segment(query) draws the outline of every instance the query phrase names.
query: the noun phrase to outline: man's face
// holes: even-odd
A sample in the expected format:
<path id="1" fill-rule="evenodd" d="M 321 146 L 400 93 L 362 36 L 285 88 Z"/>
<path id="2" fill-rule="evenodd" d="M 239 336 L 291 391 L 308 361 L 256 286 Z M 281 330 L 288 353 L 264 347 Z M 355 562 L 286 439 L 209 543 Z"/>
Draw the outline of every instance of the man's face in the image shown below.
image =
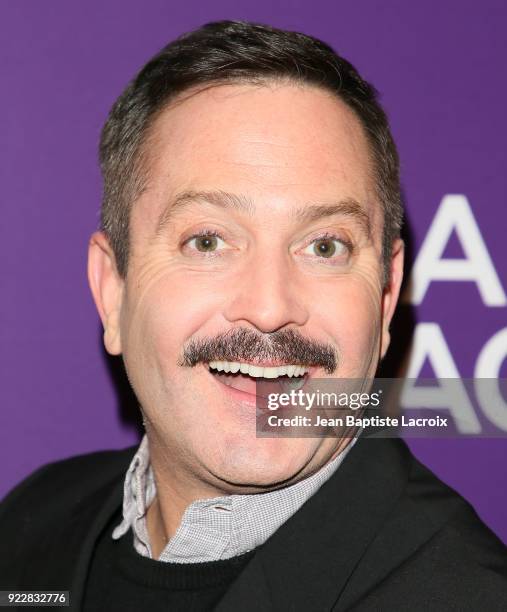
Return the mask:
<path id="1" fill-rule="evenodd" d="M 239 492 L 299 479 L 322 467 L 345 443 L 337 438 L 264 438 L 255 436 L 255 379 L 247 374 L 218 374 L 208 363 L 219 360 L 262 366 L 303 365 L 312 378 L 372 378 L 389 342 L 387 330 L 401 283 L 402 248 L 395 247 L 392 287 L 383 292 L 381 251 L 382 211 L 375 193 L 368 145 L 358 119 L 346 105 L 320 89 L 283 84 L 261 86 L 233 85 L 212 87 L 169 107 L 156 119 L 147 146 L 148 188 L 134 204 L 131 219 L 131 250 L 127 277 L 124 284 L 104 262 L 111 254 L 103 235 L 96 236 L 90 250 L 90 278 L 105 328 L 106 346 L 111 353 L 123 353 L 128 376 L 142 407 L 156 473 L 193 481 L 212 491 Z"/>

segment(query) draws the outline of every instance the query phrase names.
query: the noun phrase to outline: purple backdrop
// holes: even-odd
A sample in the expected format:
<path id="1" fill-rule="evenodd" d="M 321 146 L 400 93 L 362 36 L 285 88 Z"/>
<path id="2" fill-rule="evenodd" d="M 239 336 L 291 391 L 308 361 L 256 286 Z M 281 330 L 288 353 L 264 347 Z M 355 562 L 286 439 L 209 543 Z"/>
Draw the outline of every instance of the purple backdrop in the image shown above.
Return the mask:
<path id="1" fill-rule="evenodd" d="M 507 57 L 507 5 L 500 0 L 409 3 L 402 1 L 315 2 L 231 1 L 198 2 L 130 1 L 71 3 L 61 0 L 6 3 L 0 6 L 0 46 L 2 57 L 1 138 L 0 313 L 0 350 L 2 409 L 0 495 L 42 463 L 91 450 L 127 446 L 138 440 L 135 428 L 120 417 L 117 397 L 100 346 L 98 318 L 87 286 L 86 273 L 87 239 L 96 226 L 101 189 L 96 154 L 99 130 L 113 101 L 137 69 L 158 49 L 179 34 L 210 20 L 229 18 L 251 19 L 313 34 L 329 42 L 378 87 L 389 115 L 402 158 L 402 172 L 414 253 L 416 257 L 445 195 L 464 194 L 490 257 L 493 270 L 483 270 L 489 281 L 489 300 L 480 294 L 477 282 L 453 280 L 432 283 L 416 311 L 417 323 L 438 323 L 450 358 L 461 376 L 473 377 L 480 354 L 486 364 L 499 355 L 505 375 L 507 309 L 500 294 L 507 288 L 507 264 L 505 255 L 507 138 L 505 61 Z M 501 439 L 419 440 L 410 442 L 417 455 L 447 482 L 469 499 L 487 523 L 507 542 L 507 488 L 505 484 L 507 440 Z M 451 241 L 446 256 L 463 256 L 463 251 L 477 243 L 473 234 L 463 234 L 456 244 Z M 494 351 L 484 352 L 489 340 L 494 338 Z M 491 273 L 504 288 L 494 288 Z"/>

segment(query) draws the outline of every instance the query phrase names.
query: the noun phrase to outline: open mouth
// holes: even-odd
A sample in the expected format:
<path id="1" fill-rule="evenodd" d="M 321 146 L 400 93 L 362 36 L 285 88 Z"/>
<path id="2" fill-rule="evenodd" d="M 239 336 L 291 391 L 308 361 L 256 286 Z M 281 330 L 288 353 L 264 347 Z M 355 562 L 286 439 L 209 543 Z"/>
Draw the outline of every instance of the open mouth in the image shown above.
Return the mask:
<path id="1" fill-rule="evenodd" d="M 230 388 L 253 396 L 266 398 L 271 393 L 288 393 L 293 390 L 298 390 L 303 387 L 309 375 L 310 368 L 297 364 L 288 364 L 269 366 L 232 361 L 212 361 L 207 364 L 210 372 L 217 381 Z"/>

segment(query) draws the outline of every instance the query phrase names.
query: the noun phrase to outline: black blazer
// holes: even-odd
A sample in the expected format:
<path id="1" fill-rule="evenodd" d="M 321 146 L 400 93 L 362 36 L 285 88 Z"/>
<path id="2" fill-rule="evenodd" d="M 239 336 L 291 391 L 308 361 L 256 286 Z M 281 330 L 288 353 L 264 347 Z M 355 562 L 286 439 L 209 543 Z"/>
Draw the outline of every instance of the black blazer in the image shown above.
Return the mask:
<path id="1" fill-rule="evenodd" d="M 507 610 L 507 558 L 505 546 L 480 520 L 471 506 L 415 459 L 404 442 L 396 439 L 375 439 L 361 437 L 336 472 L 259 550 L 230 588 L 216 609 L 220 612 L 272 612 L 357 611 L 459 611 L 490 612 Z M 18 486 L 0 505 L 0 590 L 71 590 L 71 610 L 80 610 L 92 551 L 102 528 L 121 506 L 125 473 L 136 448 L 120 451 L 99 452 L 73 458 L 43 467 Z"/>

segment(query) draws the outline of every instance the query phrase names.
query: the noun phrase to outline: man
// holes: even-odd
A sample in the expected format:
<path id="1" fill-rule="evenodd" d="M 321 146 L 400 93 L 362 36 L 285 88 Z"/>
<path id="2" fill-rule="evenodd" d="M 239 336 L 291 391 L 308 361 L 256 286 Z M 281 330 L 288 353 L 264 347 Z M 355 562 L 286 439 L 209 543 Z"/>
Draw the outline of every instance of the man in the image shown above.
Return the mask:
<path id="1" fill-rule="evenodd" d="M 44 467 L 23 483 L 4 502 L 0 517 L 2 545 L 1 589 L 69 590 L 74 610 L 454 610 L 503 610 L 507 605 L 505 547 L 480 521 L 470 506 L 414 459 L 402 441 L 362 437 L 268 437 L 256 436 L 257 384 L 278 379 L 282 388 L 298 377 L 302 385 L 315 378 L 371 380 L 389 345 L 389 329 L 402 281 L 403 245 L 399 235 L 402 216 L 397 154 L 386 119 L 372 87 L 326 45 L 308 36 L 240 22 L 211 23 L 171 43 L 146 65 L 117 101 L 102 132 L 100 153 L 104 184 L 101 230 L 92 236 L 89 247 L 89 282 L 104 328 L 104 345 L 110 354 L 121 355 L 142 412 L 146 435 L 138 449 L 91 454 Z"/>

